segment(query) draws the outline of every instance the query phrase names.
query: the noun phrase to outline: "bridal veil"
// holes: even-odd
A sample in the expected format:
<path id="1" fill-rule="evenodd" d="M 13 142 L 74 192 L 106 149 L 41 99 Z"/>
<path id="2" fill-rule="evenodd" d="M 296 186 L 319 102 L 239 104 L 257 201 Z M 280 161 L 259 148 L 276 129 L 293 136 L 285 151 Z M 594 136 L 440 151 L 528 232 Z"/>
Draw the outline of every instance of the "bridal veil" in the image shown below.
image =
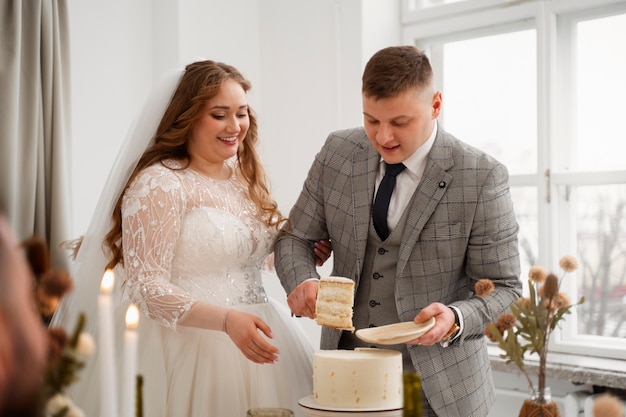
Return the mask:
<path id="1" fill-rule="evenodd" d="M 140 157 L 153 140 L 160 121 L 184 73 L 184 69 L 178 69 L 165 74 L 154 86 L 137 118 L 133 122 L 113 164 L 78 252 L 70 267 L 70 273 L 74 281 L 74 290 L 63 298 L 51 322 L 51 326 L 62 327 L 71 333 L 80 313 L 85 313 L 87 323 L 85 330 L 92 334 L 98 340 L 97 328 L 98 318 L 97 298 L 100 291 L 100 284 L 108 262 L 103 247 L 104 239 L 111 226 L 111 216 L 116 203 Z M 96 354 L 87 360 L 86 367 L 79 374 L 79 381 L 70 387 L 69 394 L 75 403 L 89 416 L 99 414 L 100 394 L 100 370 L 97 363 L 98 353 L 96 348 Z M 113 301 L 116 306 L 115 323 L 116 352 L 121 353 L 123 344 L 124 316 L 129 301 L 123 296 L 122 283 L 124 281 L 123 268 L 119 267 L 115 271 L 115 287 L 113 293 Z"/>

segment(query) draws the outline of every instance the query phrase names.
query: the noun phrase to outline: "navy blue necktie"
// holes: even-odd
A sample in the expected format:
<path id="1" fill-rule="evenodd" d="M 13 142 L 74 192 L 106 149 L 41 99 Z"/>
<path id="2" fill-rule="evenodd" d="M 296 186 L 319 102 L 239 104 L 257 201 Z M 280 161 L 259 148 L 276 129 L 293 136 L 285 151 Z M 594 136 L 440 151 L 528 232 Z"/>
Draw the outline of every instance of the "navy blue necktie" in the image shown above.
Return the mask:
<path id="1" fill-rule="evenodd" d="M 374 227 L 381 240 L 385 241 L 389 234 L 387 219 L 388 210 L 391 197 L 396 181 L 396 177 L 405 167 L 405 165 L 401 163 L 395 164 L 389 164 L 385 162 L 385 174 L 379 186 L 373 205 L 373 221 Z"/>

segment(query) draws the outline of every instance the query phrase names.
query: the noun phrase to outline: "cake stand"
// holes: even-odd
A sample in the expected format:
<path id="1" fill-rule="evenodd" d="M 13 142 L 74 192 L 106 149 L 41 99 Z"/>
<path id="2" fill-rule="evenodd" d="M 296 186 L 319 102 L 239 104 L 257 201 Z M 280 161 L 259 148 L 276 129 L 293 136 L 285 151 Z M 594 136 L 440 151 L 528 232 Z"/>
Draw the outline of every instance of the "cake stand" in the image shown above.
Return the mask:
<path id="1" fill-rule="evenodd" d="M 394 409 L 362 408 L 364 409 L 350 408 L 336 408 L 328 406 L 324 406 L 316 403 L 312 395 L 301 398 L 298 403 L 302 411 L 306 417 L 402 417 L 402 408 Z"/>

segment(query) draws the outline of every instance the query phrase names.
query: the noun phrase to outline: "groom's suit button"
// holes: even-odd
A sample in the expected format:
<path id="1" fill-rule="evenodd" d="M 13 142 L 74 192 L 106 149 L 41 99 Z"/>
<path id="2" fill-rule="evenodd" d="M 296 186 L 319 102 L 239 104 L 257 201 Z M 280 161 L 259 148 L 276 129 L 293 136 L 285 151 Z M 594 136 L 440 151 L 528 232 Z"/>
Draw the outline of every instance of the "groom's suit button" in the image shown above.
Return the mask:
<path id="1" fill-rule="evenodd" d="M 387 250 L 383 248 L 379 248 L 378 250 L 378 254 L 383 255 L 387 252 Z"/>
<path id="2" fill-rule="evenodd" d="M 379 304 L 381 303 L 374 300 L 370 300 L 369 303 L 370 307 L 374 307 L 378 305 L 381 305 Z"/>

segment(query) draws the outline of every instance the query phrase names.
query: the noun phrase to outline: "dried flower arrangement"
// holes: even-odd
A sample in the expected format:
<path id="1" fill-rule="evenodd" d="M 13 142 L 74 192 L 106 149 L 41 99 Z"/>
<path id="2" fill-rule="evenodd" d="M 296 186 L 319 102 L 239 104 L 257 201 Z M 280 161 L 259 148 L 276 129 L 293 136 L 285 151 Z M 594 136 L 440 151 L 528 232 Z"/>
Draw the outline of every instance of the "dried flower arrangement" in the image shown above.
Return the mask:
<path id="1" fill-rule="evenodd" d="M 85 365 L 85 360 L 92 355 L 95 348 L 95 343 L 91 335 L 83 331 L 86 319 L 85 315 L 81 314 L 70 338 L 64 329 L 59 327 L 48 327 L 48 361 L 44 373 L 40 407 L 42 416 L 49 417 L 81 417 L 85 414 L 75 405 L 66 393 L 66 389 L 73 383 L 78 380 L 78 373 Z M 48 326 L 62 296 L 73 289 L 73 281 L 67 272 L 61 269 L 51 269 L 50 264 L 48 249 L 44 240 L 37 237 L 33 237 L 22 242 L 23 248 L 34 279 L 34 302 L 44 324 Z"/>
<path id="2" fill-rule="evenodd" d="M 504 352 L 500 357 L 517 366 L 527 379 L 530 390 L 536 394 L 536 402 L 541 403 L 550 402 L 543 396 L 546 386 L 546 368 L 549 340 L 553 330 L 564 319 L 566 314 L 570 314 L 573 307 L 584 302 L 583 296 L 577 304 L 572 304 L 567 294 L 560 291 L 561 283 L 567 273 L 575 271 L 578 266 L 577 260 L 571 256 L 565 256 L 560 259 L 559 265 L 563 272 L 563 276 L 559 279 L 555 274 L 549 273 L 541 266 L 533 266 L 529 271 L 529 297 L 523 297 L 510 306 L 510 312 L 503 313 L 498 319 L 496 323 L 491 323 L 486 326 L 485 333 L 489 340 L 497 344 Z M 537 384 L 534 384 L 525 365 L 526 353 L 539 355 L 539 362 L 537 378 Z M 477 295 L 487 297 L 493 289 L 493 283 L 488 279 L 480 279 L 475 288 Z"/>
<path id="3" fill-rule="evenodd" d="M 70 292 L 73 288 L 73 281 L 67 272 L 61 269 L 54 269 L 50 267 L 50 263 L 48 250 L 46 242 L 40 238 L 35 236 L 22 242 L 22 246 L 27 260 L 34 278 L 34 298 L 37 310 L 40 314 L 44 325 L 48 326 L 62 296 Z"/>

